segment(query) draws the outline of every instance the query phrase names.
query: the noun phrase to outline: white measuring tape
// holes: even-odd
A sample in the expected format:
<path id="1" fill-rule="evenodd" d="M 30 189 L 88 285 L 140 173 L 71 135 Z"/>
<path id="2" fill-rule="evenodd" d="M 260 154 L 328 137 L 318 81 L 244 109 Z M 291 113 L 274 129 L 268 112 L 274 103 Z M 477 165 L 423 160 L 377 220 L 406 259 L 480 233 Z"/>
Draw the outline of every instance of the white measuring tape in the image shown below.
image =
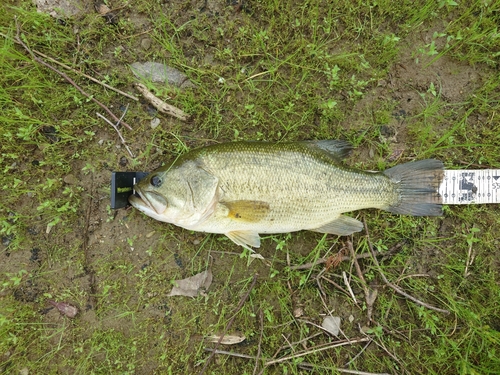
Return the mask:
<path id="1" fill-rule="evenodd" d="M 445 170 L 443 180 L 438 190 L 439 194 L 441 195 L 443 204 L 479 204 L 500 203 L 500 170 L 486 170 Z"/>

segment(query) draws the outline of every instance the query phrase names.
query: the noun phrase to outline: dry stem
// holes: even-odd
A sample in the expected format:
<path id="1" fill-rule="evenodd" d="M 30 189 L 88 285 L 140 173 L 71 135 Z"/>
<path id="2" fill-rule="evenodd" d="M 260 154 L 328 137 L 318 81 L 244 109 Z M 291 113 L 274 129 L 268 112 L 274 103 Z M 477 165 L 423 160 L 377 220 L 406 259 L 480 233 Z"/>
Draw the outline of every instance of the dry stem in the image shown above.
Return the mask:
<path id="1" fill-rule="evenodd" d="M 140 83 L 134 83 L 134 86 L 144 97 L 147 100 L 157 109 L 161 112 L 177 118 L 183 121 L 187 121 L 190 119 L 190 115 L 187 114 L 178 108 L 166 103 L 151 93 L 147 88 L 147 87 Z"/>
<path id="2" fill-rule="evenodd" d="M 320 345 L 309 350 L 303 351 L 298 352 L 294 354 L 277 359 L 269 361 L 265 363 L 265 367 L 270 365 L 287 361 L 293 359 L 298 358 L 314 353 L 320 352 L 326 350 L 332 349 L 338 347 L 349 345 L 357 343 L 370 341 L 372 339 L 367 337 L 359 338 L 352 340 L 345 340 L 336 342 L 332 344 L 324 345 L 326 346 Z"/>
<path id="3" fill-rule="evenodd" d="M 79 91 L 83 95 L 94 102 L 109 114 L 115 121 L 120 122 L 119 118 L 113 114 L 109 108 L 97 100 L 86 92 L 79 86 L 67 75 L 51 65 L 39 57 L 35 55 L 31 49 L 23 42 L 20 36 L 20 28 L 18 24 L 16 18 L 16 35 L 14 41 L 19 44 L 28 52 L 32 59 L 53 71 L 62 77 Z M 121 123 L 131 131 L 132 129 L 127 123 L 123 122 Z"/>
<path id="4" fill-rule="evenodd" d="M 373 305 L 377 295 L 377 291 L 369 288 L 365 280 L 357 259 L 354 250 L 352 242 L 348 240 L 347 242 L 347 246 L 349 250 L 355 266 L 357 274 L 362 284 L 363 290 L 365 295 L 365 299 L 367 306 L 367 317 L 369 322 L 373 321 L 372 320 Z"/>
<path id="5" fill-rule="evenodd" d="M 105 117 L 102 115 L 98 113 L 96 113 L 97 116 L 101 118 L 113 127 L 118 134 L 122 143 L 127 150 L 129 154 L 132 158 L 135 158 L 134 154 L 132 153 L 130 149 L 127 145 L 124 138 L 118 128 L 118 126 L 125 115 L 127 111 L 128 107 L 128 104 L 127 106 L 121 117 L 118 121 L 116 125 L 114 124 Z"/>
<path id="6" fill-rule="evenodd" d="M 293 266 L 289 266 L 289 270 L 300 270 L 309 269 L 317 265 L 322 264 L 328 262 L 328 258 L 319 258 L 314 262 Z M 378 251 L 375 252 L 376 256 L 386 256 L 391 254 L 399 249 L 404 243 L 399 243 L 392 248 L 387 251 L 382 252 Z M 362 254 L 356 254 L 354 259 L 363 259 L 372 257 L 372 254 L 368 253 L 364 253 Z M 353 259 L 351 255 L 347 255 L 339 258 L 339 263 L 345 261 Z"/>
<path id="7" fill-rule="evenodd" d="M 370 251 L 373 255 L 372 258 L 375 265 L 380 275 L 385 284 L 391 288 L 396 292 L 401 295 L 409 299 L 417 304 L 425 307 L 432 310 L 446 314 L 451 312 L 448 310 L 438 308 L 419 300 L 405 292 L 402 289 L 388 281 L 388 280 L 383 272 L 379 263 L 376 258 L 376 254 L 374 250 L 371 242 L 367 225 L 364 219 L 364 225 L 367 236 L 367 241 Z"/>
<path id="8" fill-rule="evenodd" d="M 241 299 L 233 315 L 226 326 L 219 339 L 215 346 L 214 350 L 207 359 L 202 369 L 199 374 L 200 375 L 204 374 L 205 371 L 211 361 L 213 357 L 216 353 L 215 351 L 217 350 L 225 335 L 231 327 L 238 313 L 241 309 L 248 298 L 256 283 L 258 274 L 254 274 L 252 282 L 248 290 L 245 294 Z"/>

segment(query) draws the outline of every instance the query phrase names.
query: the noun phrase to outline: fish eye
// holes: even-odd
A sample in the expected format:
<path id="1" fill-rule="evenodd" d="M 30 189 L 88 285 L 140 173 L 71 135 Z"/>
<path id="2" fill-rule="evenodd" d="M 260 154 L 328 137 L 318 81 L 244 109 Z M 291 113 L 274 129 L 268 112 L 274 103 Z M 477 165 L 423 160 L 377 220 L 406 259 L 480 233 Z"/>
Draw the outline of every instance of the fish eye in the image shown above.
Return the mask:
<path id="1" fill-rule="evenodd" d="M 162 183 L 162 179 L 158 176 L 156 175 L 152 177 L 151 176 L 150 182 L 152 186 L 156 187 L 160 187 Z"/>

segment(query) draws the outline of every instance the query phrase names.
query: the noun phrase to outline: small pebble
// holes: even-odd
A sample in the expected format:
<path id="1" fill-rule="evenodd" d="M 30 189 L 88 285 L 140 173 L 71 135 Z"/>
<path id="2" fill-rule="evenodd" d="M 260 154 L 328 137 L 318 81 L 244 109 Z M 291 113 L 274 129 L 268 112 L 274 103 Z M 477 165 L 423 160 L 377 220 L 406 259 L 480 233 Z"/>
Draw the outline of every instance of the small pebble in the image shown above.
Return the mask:
<path id="1" fill-rule="evenodd" d="M 79 181 L 78 180 L 74 175 L 70 174 L 68 175 L 66 175 L 63 179 L 64 182 L 69 185 L 77 185 Z"/>
<path id="2" fill-rule="evenodd" d="M 127 165 L 128 161 L 128 159 L 124 156 L 122 156 L 119 161 L 119 165 L 123 167 L 125 167 Z"/>
<path id="3" fill-rule="evenodd" d="M 179 255 L 178 253 L 174 253 L 174 259 L 176 264 L 181 268 L 185 267 L 183 265 L 183 264 L 182 260 Z"/>
<path id="4" fill-rule="evenodd" d="M 160 123 L 160 119 L 155 117 L 151 120 L 151 124 L 150 125 L 152 129 L 155 129 Z"/>
<path id="5" fill-rule="evenodd" d="M 298 318 L 304 315 L 304 311 L 302 307 L 297 307 L 293 312 L 293 316 L 296 318 Z"/>
<path id="6" fill-rule="evenodd" d="M 147 38 L 145 38 L 141 40 L 141 47 L 145 50 L 149 50 L 151 46 L 151 39 Z"/>
<path id="7" fill-rule="evenodd" d="M 37 228 L 33 227 L 29 227 L 28 226 L 27 231 L 30 235 L 37 235 L 39 232 Z"/>
<path id="8" fill-rule="evenodd" d="M 158 112 L 156 108 L 150 105 L 149 104 L 146 108 L 146 112 L 151 116 L 153 117 L 157 115 L 157 111 Z"/>
<path id="9" fill-rule="evenodd" d="M 3 236 L 2 239 L 2 245 L 6 247 L 10 244 L 13 238 L 12 236 Z"/>
<path id="10" fill-rule="evenodd" d="M 40 249 L 38 248 L 34 248 L 30 250 L 31 254 L 30 261 L 33 262 L 39 262 L 41 261 L 40 254 Z"/>

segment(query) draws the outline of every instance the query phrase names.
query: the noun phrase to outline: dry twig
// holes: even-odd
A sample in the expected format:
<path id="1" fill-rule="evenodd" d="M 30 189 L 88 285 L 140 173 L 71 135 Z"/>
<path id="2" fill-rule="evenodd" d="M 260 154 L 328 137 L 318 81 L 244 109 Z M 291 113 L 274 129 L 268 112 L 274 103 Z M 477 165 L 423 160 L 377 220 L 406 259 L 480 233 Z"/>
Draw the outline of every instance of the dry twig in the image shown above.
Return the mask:
<path id="1" fill-rule="evenodd" d="M 139 98 L 135 96 L 120 90 L 105 83 L 100 81 L 97 79 L 67 65 L 58 61 L 53 58 L 42 53 L 36 50 L 31 50 L 36 54 L 43 57 L 48 60 L 54 63 L 88 79 L 95 83 L 96 83 L 106 88 L 116 92 L 135 101 L 139 101 Z"/>
<path id="2" fill-rule="evenodd" d="M 314 262 L 298 265 L 293 266 L 289 266 L 289 270 L 301 270 L 308 269 L 312 268 L 317 265 L 328 263 L 330 257 L 320 258 Z M 375 252 L 376 256 L 387 256 L 398 250 L 402 246 L 402 242 L 389 250 L 381 252 L 380 250 Z M 356 254 L 354 258 L 358 260 L 362 259 L 371 258 L 373 254 L 367 253 L 360 254 Z M 347 261 L 352 259 L 352 255 L 345 255 L 347 256 L 342 256 L 336 259 L 338 262 Z"/>
<path id="3" fill-rule="evenodd" d="M 367 306 L 367 317 L 369 322 L 373 321 L 372 320 L 373 305 L 375 301 L 377 294 L 377 289 L 370 289 L 367 284 L 365 280 L 355 254 L 352 242 L 348 240 L 347 242 L 347 246 L 350 252 L 352 258 L 359 278 L 362 284 L 363 290 L 365 295 L 365 299 Z"/>
<path id="4" fill-rule="evenodd" d="M 387 373 L 374 373 L 362 371 L 346 369 L 342 368 L 335 368 L 336 371 L 342 373 L 360 375 L 391 375 Z M 303 362 L 298 365 L 301 368 L 308 370 L 313 370 L 316 368 L 314 364 L 312 364 L 305 362 Z"/>
<path id="5" fill-rule="evenodd" d="M 365 230 L 367 237 L 367 241 L 370 251 L 373 255 L 372 258 L 375 265 L 381 277 L 385 284 L 391 288 L 396 292 L 401 295 L 409 299 L 417 304 L 429 309 L 446 314 L 448 314 L 451 312 L 449 310 L 443 309 L 438 308 L 419 300 L 405 292 L 402 289 L 388 281 L 388 280 L 383 272 L 379 263 L 376 258 L 376 254 L 373 248 L 370 238 L 367 225 L 365 219 L 364 224 Z"/>
<path id="6" fill-rule="evenodd" d="M 234 352 L 227 351 L 210 348 L 204 348 L 205 351 L 210 352 L 213 354 L 222 354 L 231 356 L 236 357 L 249 359 L 253 359 L 258 360 L 258 357 L 242 354 Z"/>
<path id="7" fill-rule="evenodd" d="M 357 343 L 370 341 L 372 339 L 368 337 L 364 337 L 351 340 L 341 340 L 331 344 L 329 343 L 325 345 L 319 345 L 309 350 L 301 351 L 294 354 L 277 359 L 271 360 L 265 363 L 265 367 L 273 364 L 280 363 L 293 359 L 302 357 L 311 354 L 343 346 L 350 345 Z"/>
<path id="8" fill-rule="evenodd" d="M 120 122 L 120 119 L 106 106 L 100 102 L 91 95 L 86 92 L 71 79 L 68 75 L 54 67 L 39 57 L 35 55 L 31 49 L 22 41 L 20 34 L 20 28 L 18 24 L 16 18 L 16 35 L 14 41 L 22 46 L 29 54 L 33 60 L 48 68 L 56 73 L 62 77 L 79 91 L 83 95 L 94 102 L 104 110 L 116 121 Z M 132 128 L 126 123 L 122 121 L 122 124 L 129 129 L 132 130 Z"/>
<path id="9" fill-rule="evenodd" d="M 348 296 L 352 296 L 352 294 L 348 291 L 343 288 L 338 284 L 332 280 L 324 276 L 321 276 L 321 278 L 331 284 L 342 292 Z M 356 300 L 354 300 L 355 304 L 359 307 Z"/>
<path id="10" fill-rule="evenodd" d="M 359 306 L 357 300 L 351 287 L 349 281 L 347 277 L 347 273 L 344 271 L 342 271 L 342 275 L 344 282 L 344 283 L 348 289 L 350 295 L 356 305 Z"/>
<path id="11" fill-rule="evenodd" d="M 40 56 L 52 62 L 53 63 L 84 77 L 106 88 L 116 92 L 133 100 L 137 101 L 140 99 L 135 96 L 127 93 L 100 81 L 97 79 L 71 67 L 37 50 L 33 49 L 31 51 L 35 54 Z M 3 37 L 11 40 L 17 44 L 22 45 L 18 40 L 12 39 L 8 36 L 2 33 L 0 33 Z"/>
<path id="12" fill-rule="evenodd" d="M 259 339 L 257 355 L 255 359 L 255 362 L 253 374 L 254 375 L 257 373 L 259 360 L 261 355 L 261 346 L 262 342 L 264 325 L 263 318 L 263 312 L 261 308 L 260 307 L 259 312 L 260 334 Z"/>
<path id="13" fill-rule="evenodd" d="M 118 134 L 122 143 L 127 150 L 129 154 L 132 158 L 135 158 L 135 156 L 127 145 L 121 133 L 118 128 L 118 126 L 125 115 L 127 111 L 128 107 L 128 104 L 127 106 L 121 117 L 118 121 L 116 125 L 114 124 L 105 117 L 102 115 L 98 113 L 96 113 L 97 116 L 101 118 L 113 127 Z"/>
<path id="14" fill-rule="evenodd" d="M 134 86 L 144 97 L 147 100 L 157 109 L 161 112 L 179 119 L 182 121 L 187 121 L 190 119 L 190 115 L 187 114 L 178 108 L 167 103 L 166 103 L 151 93 L 147 88 L 147 87 L 140 83 L 134 83 Z"/>
<path id="15" fill-rule="evenodd" d="M 238 313 L 241 309 L 248 298 L 256 283 L 258 274 L 254 274 L 252 282 L 248 290 L 245 294 L 241 299 L 233 315 L 226 326 L 219 339 L 214 349 L 217 350 L 225 335 L 231 327 Z M 213 351 L 207 359 L 202 369 L 198 375 L 203 375 L 207 368 L 213 357 L 217 352 Z"/>

